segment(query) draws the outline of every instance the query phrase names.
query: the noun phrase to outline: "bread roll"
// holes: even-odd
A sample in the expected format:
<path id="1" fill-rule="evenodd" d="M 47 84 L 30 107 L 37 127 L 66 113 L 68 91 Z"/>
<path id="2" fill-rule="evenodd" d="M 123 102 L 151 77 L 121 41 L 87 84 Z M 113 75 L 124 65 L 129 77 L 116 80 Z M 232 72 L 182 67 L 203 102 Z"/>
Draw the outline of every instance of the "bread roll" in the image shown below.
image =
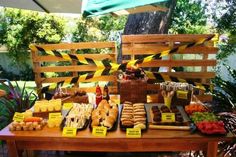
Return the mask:
<path id="1" fill-rule="evenodd" d="M 107 116 L 103 122 L 103 124 L 104 126 L 109 128 L 110 130 L 112 127 L 114 122 L 113 122 L 112 118 Z"/>
<path id="2" fill-rule="evenodd" d="M 91 124 L 92 128 L 94 126 L 99 126 L 100 122 L 100 120 L 98 119 L 93 119 Z"/>

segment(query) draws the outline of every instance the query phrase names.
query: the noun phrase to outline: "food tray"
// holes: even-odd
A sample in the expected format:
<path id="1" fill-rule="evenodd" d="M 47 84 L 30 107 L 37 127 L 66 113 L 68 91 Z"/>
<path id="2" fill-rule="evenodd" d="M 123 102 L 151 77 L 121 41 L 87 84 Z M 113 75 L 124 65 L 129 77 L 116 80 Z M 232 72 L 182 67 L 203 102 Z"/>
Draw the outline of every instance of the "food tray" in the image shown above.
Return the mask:
<path id="1" fill-rule="evenodd" d="M 121 105 L 122 107 L 121 106 L 120 119 L 119 117 L 120 121 L 120 128 L 122 131 L 126 131 L 127 128 L 133 128 L 134 126 L 127 127 L 122 125 L 121 122 L 121 118 L 123 109 L 123 105 Z M 147 114 L 146 105 L 144 105 L 144 109 L 146 113 L 146 128 L 144 129 L 141 130 L 143 131 L 147 131 L 148 127 L 148 118 Z"/>
<path id="2" fill-rule="evenodd" d="M 154 125 L 163 125 L 178 126 L 188 126 L 190 124 L 190 120 L 189 118 L 185 112 L 183 107 L 181 106 L 177 106 L 177 108 L 181 114 L 183 118 L 183 122 L 159 122 L 153 121 L 153 115 L 154 117 L 152 110 L 152 106 L 158 106 L 159 108 L 159 110 L 161 106 L 165 104 L 149 104 L 147 105 L 149 109 L 149 111 L 150 123 Z"/>
<path id="3" fill-rule="evenodd" d="M 118 111 L 118 115 L 116 120 L 112 127 L 113 128 L 108 129 L 107 127 L 107 131 L 115 131 L 117 129 L 118 123 L 119 113 Z M 89 127 L 92 132 L 92 125 L 91 127 L 92 122 L 92 118 L 90 121 L 90 123 Z"/>
<path id="4" fill-rule="evenodd" d="M 91 120 L 91 115 L 89 119 L 86 119 L 86 120 L 83 127 L 81 128 L 77 128 L 77 131 L 85 130 L 88 126 Z M 66 118 L 69 113 L 71 109 L 69 110 L 68 111 L 63 118 L 63 119 L 60 126 L 60 127 L 62 131 L 65 126 Z"/>
<path id="5" fill-rule="evenodd" d="M 49 113 L 56 113 L 60 112 L 61 114 L 61 110 L 57 111 L 52 111 L 48 112 L 50 111 L 44 112 L 33 112 L 33 116 L 36 117 L 41 117 L 45 119 L 48 119 L 49 117 Z"/>

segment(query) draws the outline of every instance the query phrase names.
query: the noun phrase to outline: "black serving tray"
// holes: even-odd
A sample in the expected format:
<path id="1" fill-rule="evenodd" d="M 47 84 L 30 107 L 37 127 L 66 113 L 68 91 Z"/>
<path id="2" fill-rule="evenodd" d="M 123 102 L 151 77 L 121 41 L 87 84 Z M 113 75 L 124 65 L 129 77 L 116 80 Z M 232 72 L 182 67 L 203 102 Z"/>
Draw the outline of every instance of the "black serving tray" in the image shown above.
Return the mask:
<path id="1" fill-rule="evenodd" d="M 123 104 L 121 110 L 120 115 L 120 119 L 119 117 L 120 123 L 119 121 L 120 125 L 120 129 L 123 131 L 126 131 L 127 128 L 133 128 L 134 126 L 135 125 L 131 126 L 127 127 L 129 126 L 123 126 L 121 122 L 121 118 L 123 110 Z M 148 120 L 147 113 L 145 105 L 144 104 L 144 108 L 146 117 L 146 128 L 144 129 L 141 130 L 143 131 L 147 131 L 148 127 Z"/>
<path id="2" fill-rule="evenodd" d="M 85 130 L 88 126 L 91 120 L 91 115 L 89 119 L 86 119 L 86 120 L 83 127 L 81 128 L 77 128 L 77 131 Z M 63 119 L 60 126 L 60 127 L 62 131 L 65 126 L 66 118 L 69 113 L 71 109 L 70 109 L 63 118 Z"/>
<path id="3" fill-rule="evenodd" d="M 118 110 L 118 115 L 116 120 L 112 127 L 112 128 L 109 129 L 108 127 L 107 130 L 109 132 L 115 131 L 117 129 L 118 125 L 119 112 Z M 90 129 L 91 132 L 92 130 L 92 125 L 91 127 L 92 122 L 92 119 L 91 119 L 89 127 Z"/>

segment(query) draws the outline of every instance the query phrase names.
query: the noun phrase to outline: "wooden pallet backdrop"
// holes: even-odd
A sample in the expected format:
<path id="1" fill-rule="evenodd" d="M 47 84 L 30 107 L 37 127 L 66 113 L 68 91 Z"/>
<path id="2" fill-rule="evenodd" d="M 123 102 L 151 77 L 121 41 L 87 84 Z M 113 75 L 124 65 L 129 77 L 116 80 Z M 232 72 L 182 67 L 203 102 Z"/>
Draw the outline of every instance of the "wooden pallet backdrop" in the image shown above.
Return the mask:
<path id="1" fill-rule="evenodd" d="M 38 89 L 39 89 L 46 84 L 51 83 L 56 83 L 63 80 L 74 77 L 78 76 L 80 72 L 90 72 L 98 70 L 95 65 L 78 65 L 76 61 L 68 61 L 62 58 L 50 55 L 43 55 L 38 51 L 32 50 L 33 67 L 35 75 L 35 81 Z M 67 43 L 53 44 L 49 44 L 37 45 L 47 50 L 55 50 L 65 52 L 65 51 L 72 54 L 76 54 L 77 56 L 81 55 L 91 59 L 100 60 L 107 59 L 113 61 L 111 62 L 116 62 L 117 53 L 116 52 L 116 47 L 114 42 L 82 42 L 80 43 Z M 117 83 L 116 76 L 113 75 L 109 76 L 103 76 L 99 78 L 94 78 L 89 80 L 89 82 L 93 82 L 104 81 L 109 82 L 109 88 L 111 93 L 117 93 Z M 54 72 L 58 73 L 65 72 L 71 72 L 71 75 L 66 77 L 45 77 L 45 72 Z M 93 54 L 89 53 L 83 54 L 79 54 L 76 52 L 83 50 L 87 51 L 91 50 L 95 51 L 99 49 L 106 49 L 110 51 L 106 54 Z M 95 86 L 86 88 L 81 87 L 80 89 L 89 92 L 95 92 Z M 58 65 L 54 65 L 51 63 L 57 63 L 60 62 L 67 62 L 67 65 L 63 65 L 59 66 Z"/>
<path id="2" fill-rule="evenodd" d="M 216 62 L 215 55 L 219 49 L 214 46 L 214 41 L 208 41 L 204 45 L 188 48 L 177 54 L 170 55 L 164 60 L 156 60 L 146 63 L 140 64 L 139 66 L 144 68 L 153 67 L 151 68 L 162 67 L 166 67 L 167 71 L 163 73 L 165 73 L 177 77 L 185 79 L 191 79 L 203 83 L 210 83 L 210 79 L 215 77 L 214 67 L 216 66 Z M 174 48 L 174 47 L 188 43 L 199 41 L 200 39 L 209 37 L 211 34 L 192 35 L 188 34 L 169 35 L 163 34 L 150 34 L 146 35 L 122 35 L 122 61 L 125 62 L 145 56 L 158 53 L 162 51 Z M 147 86 L 149 91 L 154 91 L 159 88 L 155 85 L 151 84 Z M 198 97 L 202 100 L 208 100 L 212 98 L 206 95 L 202 95 Z M 173 72 L 172 68 L 179 68 L 180 66 L 183 71 L 179 71 Z M 188 57 L 186 55 L 194 57 L 190 59 L 184 59 Z"/>

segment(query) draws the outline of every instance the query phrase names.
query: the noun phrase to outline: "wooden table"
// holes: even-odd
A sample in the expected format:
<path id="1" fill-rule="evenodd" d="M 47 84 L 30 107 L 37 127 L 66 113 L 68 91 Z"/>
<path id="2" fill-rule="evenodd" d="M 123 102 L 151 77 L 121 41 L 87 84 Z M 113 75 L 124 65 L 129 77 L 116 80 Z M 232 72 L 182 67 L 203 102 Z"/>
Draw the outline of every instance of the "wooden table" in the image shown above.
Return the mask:
<path id="1" fill-rule="evenodd" d="M 108 132 L 107 137 L 103 138 L 94 137 L 89 129 L 84 130 L 78 132 L 77 136 L 73 138 L 66 138 L 61 136 L 62 132 L 58 129 L 54 128 L 48 128 L 45 126 L 42 131 L 18 131 L 10 132 L 7 127 L 0 131 L 0 139 L 6 140 L 9 154 L 10 157 L 19 157 L 18 150 L 52 150 L 77 151 L 100 152 L 147 152 L 170 151 L 180 151 L 199 150 L 203 150 L 207 152 L 207 157 L 217 157 L 217 147 L 219 141 L 228 141 L 234 138 L 232 134 L 228 134 L 227 136 L 203 136 L 199 134 L 190 134 L 189 131 L 178 131 L 156 130 L 149 130 L 142 134 L 142 138 L 134 139 L 130 138 L 126 138 L 126 134 L 118 128 L 115 132 Z"/>

